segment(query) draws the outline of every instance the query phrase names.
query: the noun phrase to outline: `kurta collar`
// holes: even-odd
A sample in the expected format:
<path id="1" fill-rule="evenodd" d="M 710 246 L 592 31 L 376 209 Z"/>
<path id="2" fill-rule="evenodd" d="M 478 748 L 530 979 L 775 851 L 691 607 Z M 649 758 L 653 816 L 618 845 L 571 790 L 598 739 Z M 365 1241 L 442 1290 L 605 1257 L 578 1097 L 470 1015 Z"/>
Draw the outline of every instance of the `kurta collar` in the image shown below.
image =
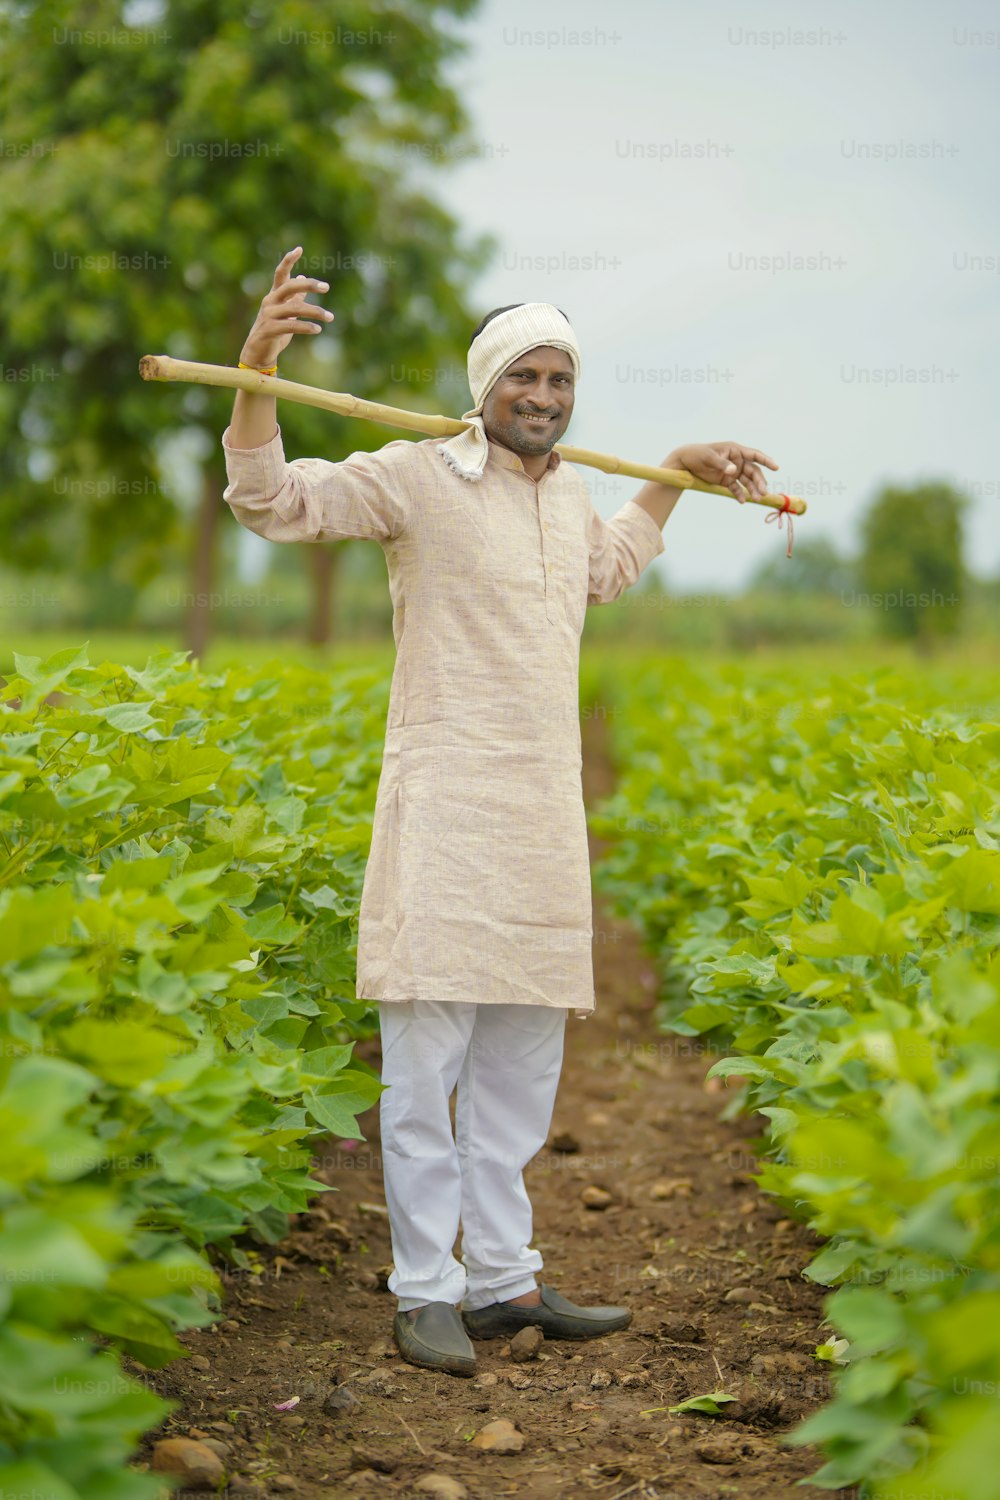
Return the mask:
<path id="1" fill-rule="evenodd" d="M 516 453 L 491 439 L 487 438 L 489 460 L 504 468 L 517 472 L 526 473 L 520 458 Z M 555 471 L 561 463 L 561 456 L 554 448 L 550 453 L 546 473 Z"/>

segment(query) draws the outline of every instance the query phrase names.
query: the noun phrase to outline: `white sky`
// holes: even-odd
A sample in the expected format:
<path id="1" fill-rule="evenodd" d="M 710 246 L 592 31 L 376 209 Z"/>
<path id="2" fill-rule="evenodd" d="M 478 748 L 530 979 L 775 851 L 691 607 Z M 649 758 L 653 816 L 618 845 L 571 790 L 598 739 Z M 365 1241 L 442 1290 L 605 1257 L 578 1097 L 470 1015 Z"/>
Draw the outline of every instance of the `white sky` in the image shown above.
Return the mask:
<path id="1" fill-rule="evenodd" d="M 513 301 L 546 300 L 566 309 L 581 343 L 583 372 L 566 441 L 656 464 L 678 443 L 730 439 L 761 447 L 781 463 L 773 488 L 803 495 L 811 503 L 795 537 L 829 536 L 852 554 L 861 516 L 880 484 L 943 478 L 971 490 L 966 560 L 982 576 L 1000 573 L 1000 446 L 997 433 L 1000 336 L 1000 7 L 982 0 L 894 0 L 884 4 L 681 3 L 486 0 L 479 15 L 455 28 L 470 42 L 469 56 L 449 70 L 471 115 L 478 155 L 421 175 L 472 233 L 494 231 L 502 249 L 476 290 L 481 311 Z M 785 538 L 760 510 L 721 497 L 685 495 L 664 528 L 666 551 L 655 565 L 672 589 L 737 588 L 760 559 L 785 552 Z M 583 469 L 598 510 L 610 516 L 640 485 Z M 820 269 L 751 270 L 747 257 L 820 257 Z M 556 269 L 535 269 L 535 257 L 556 257 Z M 979 256 L 993 269 L 972 269 L 967 258 Z"/>

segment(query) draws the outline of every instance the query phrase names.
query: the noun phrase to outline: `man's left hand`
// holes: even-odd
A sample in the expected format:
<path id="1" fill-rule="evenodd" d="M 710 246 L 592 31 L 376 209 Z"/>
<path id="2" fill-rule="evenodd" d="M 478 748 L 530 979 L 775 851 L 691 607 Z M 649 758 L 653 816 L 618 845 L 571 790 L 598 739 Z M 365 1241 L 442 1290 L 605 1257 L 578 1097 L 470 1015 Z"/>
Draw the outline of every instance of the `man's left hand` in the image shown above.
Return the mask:
<path id="1" fill-rule="evenodd" d="M 662 468 L 683 469 L 704 482 L 727 487 L 742 504 L 749 495 L 762 496 L 768 492 L 768 484 L 758 465 L 763 464 L 775 470 L 779 467 L 777 462 L 761 451 L 733 442 L 721 442 L 709 444 L 690 444 L 675 449 L 663 462 Z"/>

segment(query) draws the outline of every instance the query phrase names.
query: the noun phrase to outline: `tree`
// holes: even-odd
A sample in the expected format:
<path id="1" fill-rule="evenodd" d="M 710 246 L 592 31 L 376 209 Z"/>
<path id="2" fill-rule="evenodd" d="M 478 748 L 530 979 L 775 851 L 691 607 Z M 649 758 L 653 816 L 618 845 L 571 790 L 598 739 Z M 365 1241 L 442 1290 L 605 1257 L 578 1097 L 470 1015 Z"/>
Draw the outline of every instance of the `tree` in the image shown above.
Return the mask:
<path id="1" fill-rule="evenodd" d="M 958 633 L 962 606 L 968 580 L 962 557 L 962 515 L 969 501 L 945 482 L 929 482 L 909 489 L 886 486 L 870 506 L 862 525 L 862 549 L 859 566 L 860 580 L 869 602 L 879 608 L 884 634 L 913 641 L 922 654 L 930 651 L 935 640 Z"/>
<path id="2" fill-rule="evenodd" d="M 797 595 L 814 594 L 836 595 L 853 586 L 855 579 L 855 564 L 840 554 L 833 542 L 823 537 L 795 540 L 793 556 L 790 560 L 783 551 L 780 556 L 770 557 L 757 568 L 750 579 L 749 590 L 753 592 L 778 592 Z"/>
<path id="3" fill-rule="evenodd" d="M 104 589 L 126 591 L 149 581 L 169 556 L 189 555 L 186 645 L 200 656 L 206 643 L 225 472 L 220 439 L 231 410 L 231 394 L 194 386 L 148 386 L 137 376 L 140 355 L 154 352 L 233 365 L 278 260 L 291 245 L 305 247 L 297 269 L 328 280 L 335 321 L 320 339 L 296 339 L 282 364 L 287 377 L 447 411 L 475 317 L 467 307 L 468 286 L 494 246 L 486 237 L 464 246 L 455 220 L 420 188 L 414 161 L 442 161 L 467 149 L 468 121 L 441 68 L 463 45 L 440 23 L 473 12 L 478 0 L 406 0 L 351 7 L 349 26 L 319 0 L 290 0 L 272 7 L 247 0 L 165 1 L 130 25 L 116 0 L 94 0 L 82 20 L 77 6 L 25 1 L 0 9 L 0 97 L 5 123 L 0 199 L 6 254 L 0 312 L 6 330 L 0 418 L 5 464 L 0 519 L 7 561 L 25 569 L 56 566 L 88 570 Z M 288 404 L 278 414 L 287 452 L 341 458 L 358 448 L 378 448 L 400 434 Z M 174 497 L 168 490 L 172 461 L 182 448 L 197 479 Z M 317 590 L 328 592 L 331 563 L 316 559 Z"/>

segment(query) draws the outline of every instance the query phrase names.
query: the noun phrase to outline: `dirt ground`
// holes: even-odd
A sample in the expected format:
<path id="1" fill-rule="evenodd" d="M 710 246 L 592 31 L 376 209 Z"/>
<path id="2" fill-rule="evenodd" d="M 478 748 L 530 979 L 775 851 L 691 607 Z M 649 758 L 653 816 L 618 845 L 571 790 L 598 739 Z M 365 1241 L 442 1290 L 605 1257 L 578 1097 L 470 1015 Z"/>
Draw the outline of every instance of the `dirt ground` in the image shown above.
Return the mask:
<path id="1" fill-rule="evenodd" d="M 534 1359 L 515 1363 L 503 1341 L 475 1343 L 480 1374 L 467 1380 L 417 1369 L 400 1358 L 390 1335 L 395 1302 L 384 1286 L 392 1258 L 380 1168 L 377 1107 L 361 1118 L 368 1138 L 351 1149 L 332 1142 L 317 1174 L 339 1191 L 319 1197 L 280 1247 L 263 1247 L 264 1275 L 224 1273 L 226 1320 L 183 1337 L 193 1357 L 156 1373 L 128 1368 L 181 1407 L 143 1445 L 137 1460 L 147 1464 L 157 1438 L 183 1436 L 210 1440 L 226 1469 L 225 1496 L 379 1497 L 419 1495 L 540 1500 L 593 1496 L 608 1500 L 793 1500 L 832 1493 L 795 1483 L 820 1467 L 821 1453 L 781 1446 L 781 1436 L 828 1398 L 827 1371 L 811 1352 L 832 1333 L 821 1325 L 824 1290 L 800 1276 L 821 1240 L 782 1213 L 753 1183 L 755 1121 L 719 1119 L 730 1095 L 703 1080 L 711 1061 L 690 1040 L 657 1031 L 653 1016 L 656 978 L 632 927 L 612 919 L 599 898 L 593 909 L 598 1010 L 585 1021 L 568 1018 L 565 1060 L 550 1141 L 526 1172 L 544 1278 L 575 1301 L 623 1304 L 634 1312 L 629 1329 L 594 1341 L 545 1343 Z M 602 722 L 585 721 L 584 793 L 588 805 L 611 790 L 613 780 Z M 521 1452 L 501 1454 L 472 1446 L 477 1431 L 504 1418 L 524 1437 Z M 719 1390 L 737 1397 L 717 1415 L 666 1412 L 669 1405 Z M 587 1188 L 603 1188 L 602 1207 L 587 1207 L 580 1195 Z M 429 1475 L 449 1476 L 454 1486 L 418 1486 Z M 377 1064 L 377 1041 L 358 1051 Z"/>

